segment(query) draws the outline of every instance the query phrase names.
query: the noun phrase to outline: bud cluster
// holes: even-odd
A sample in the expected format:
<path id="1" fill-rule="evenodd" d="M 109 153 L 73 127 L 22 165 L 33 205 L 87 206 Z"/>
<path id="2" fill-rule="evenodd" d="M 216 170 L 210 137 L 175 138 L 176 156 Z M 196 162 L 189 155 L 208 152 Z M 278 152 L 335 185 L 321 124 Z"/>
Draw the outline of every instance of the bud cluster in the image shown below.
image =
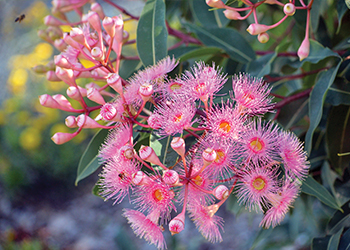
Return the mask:
<path id="1" fill-rule="evenodd" d="M 306 10 L 307 12 L 306 28 L 305 37 L 298 50 L 298 56 L 301 61 L 306 58 L 309 54 L 310 47 L 309 42 L 310 11 L 313 3 L 311 0 L 307 5 L 301 0 L 299 1 L 301 6 L 296 6 L 294 1 L 290 1 L 285 4 L 277 0 L 271 0 L 252 2 L 249 0 L 241 0 L 247 6 L 241 7 L 232 7 L 228 5 L 224 4 L 222 0 L 206 0 L 207 5 L 213 8 L 221 9 L 225 9 L 224 12 L 226 18 L 233 20 L 246 20 L 253 13 L 255 22 L 248 26 L 247 31 L 252 35 L 257 35 L 258 41 L 261 43 L 265 43 L 269 41 L 269 36 L 267 32 L 268 31 L 278 26 L 284 22 L 289 16 L 293 16 L 297 9 L 302 10 Z M 265 3 L 271 5 L 276 5 L 281 7 L 284 13 L 284 17 L 279 21 L 272 25 L 259 24 L 257 17 L 257 7 Z M 241 13 L 242 13 L 249 12 L 245 15 L 241 17 Z"/>
<path id="2" fill-rule="evenodd" d="M 242 74 L 232 77 L 232 94 L 224 101 L 216 101 L 216 96 L 228 79 L 217 66 L 198 62 L 189 70 L 174 78 L 167 76 L 179 63 L 173 58 L 167 57 L 156 64 L 139 71 L 129 79 L 122 79 L 119 72 L 122 47 L 129 38 L 123 27 L 122 16 L 106 17 L 98 3 L 91 4 L 91 12 L 81 15 L 80 27 L 76 27 L 66 19 L 65 12 L 78 9 L 88 1 L 53 0 L 56 17 L 50 16 L 44 18 L 49 30 L 39 32 L 43 38 L 55 46 L 61 53 L 55 57 L 53 70 L 47 70 L 47 79 L 64 81 L 67 85 L 67 98 L 60 94 L 52 96 L 45 94 L 39 97 L 42 106 L 74 113 L 66 118 L 66 126 L 77 130 L 73 133 L 57 133 L 51 138 L 55 143 L 62 144 L 77 136 L 82 129 L 98 128 L 111 129 L 98 154 L 103 167 L 99 183 L 102 196 L 106 199 L 114 199 L 114 203 L 119 203 L 130 194 L 130 199 L 136 210 L 125 209 L 123 214 L 137 235 L 144 238 L 161 249 L 166 248 L 163 233 L 166 223 L 172 235 L 180 233 L 185 227 L 185 217 L 186 211 L 203 236 L 211 242 L 220 242 L 223 219 L 215 214 L 232 193 L 236 194 L 240 202 L 250 209 L 263 212 L 264 216 L 261 225 L 265 227 L 275 226 L 282 221 L 300 190 L 299 180 L 305 179 L 309 166 L 302 144 L 295 135 L 280 128 L 274 122 L 264 122 L 261 118 L 265 113 L 273 111 L 272 99 L 269 95 L 271 89 L 261 80 Z M 166 166 L 159 158 L 152 147 L 144 144 L 136 151 L 133 134 L 135 126 L 162 137 L 170 137 L 170 146 L 179 156 L 174 166 Z M 92 82 L 81 88 L 77 83 L 77 78 L 91 78 L 106 83 L 102 87 Z M 69 24 L 73 27 L 69 34 L 63 34 L 59 26 L 64 24 Z M 207 1 L 218 8 L 226 7 L 219 1 Z M 182 208 L 172 220 L 171 213 L 181 206 Z M 94 65 L 86 68 L 82 63 L 84 59 Z M 71 102 L 78 102 L 82 108 L 73 108 Z M 99 113 L 91 118 L 93 110 Z"/>

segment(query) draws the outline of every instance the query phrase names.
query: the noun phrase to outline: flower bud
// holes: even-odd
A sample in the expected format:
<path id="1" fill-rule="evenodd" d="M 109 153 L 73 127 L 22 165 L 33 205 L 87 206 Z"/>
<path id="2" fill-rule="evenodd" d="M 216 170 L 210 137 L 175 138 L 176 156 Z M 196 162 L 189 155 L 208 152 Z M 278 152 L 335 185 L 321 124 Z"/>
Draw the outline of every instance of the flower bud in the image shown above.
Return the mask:
<path id="1" fill-rule="evenodd" d="M 213 191 L 213 195 L 219 200 L 221 200 L 225 199 L 229 196 L 229 192 L 227 187 L 224 185 L 221 185 L 217 186 Z"/>
<path id="2" fill-rule="evenodd" d="M 60 94 L 57 94 L 51 97 L 61 106 L 68 109 L 73 109 L 73 107 L 72 107 L 70 102 L 66 99 L 66 97 Z"/>
<path id="3" fill-rule="evenodd" d="M 175 185 L 179 183 L 179 176 L 177 172 L 173 170 L 168 170 L 164 171 L 163 175 L 163 179 L 164 183 L 168 184 L 169 185 Z"/>
<path id="4" fill-rule="evenodd" d="M 39 74 L 43 74 L 47 72 L 47 70 L 46 66 L 42 65 L 37 65 L 32 68 L 32 69 L 35 73 Z"/>
<path id="5" fill-rule="evenodd" d="M 103 10 L 100 4 L 99 4 L 95 2 L 96 3 L 92 3 L 91 5 L 91 9 L 90 7 L 91 11 L 92 11 L 96 12 L 101 20 L 103 20 L 105 17 L 104 11 Z"/>
<path id="6" fill-rule="evenodd" d="M 153 86 L 150 84 L 144 84 L 146 85 L 141 85 L 139 88 L 139 93 L 144 102 L 147 102 L 151 97 L 153 93 Z"/>
<path id="7" fill-rule="evenodd" d="M 286 5 L 285 3 L 283 10 L 285 14 L 289 16 L 293 16 L 295 13 L 296 9 L 294 4 L 292 3 L 287 3 Z"/>
<path id="8" fill-rule="evenodd" d="M 104 127 L 95 121 L 95 120 L 88 116 L 84 114 L 80 114 L 76 119 L 77 125 L 78 127 L 89 128 L 99 128 Z"/>
<path id="9" fill-rule="evenodd" d="M 67 45 L 63 39 L 56 39 L 53 44 L 59 51 L 63 52 L 67 47 Z"/>
<path id="10" fill-rule="evenodd" d="M 223 0 L 206 0 L 206 4 L 211 7 L 216 8 L 225 8 L 225 4 L 221 1 Z"/>
<path id="11" fill-rule="evenodd" d="M 45 25 L 50 26 L 57 26 L 64 25 L 64 23 L 63 23 L 58 19 L 52 16 L 49 15 L 45 17 L 44 20 Z"/>
<path id="12" fill-rule="evenodd" d="M 49 81 L 62 81 L 61 79 L 57 77 L 56 73 L 53 71 L 48 71 L 46 74 L 46 79 Z"/>
<path id="13" fill-rule="evenodd" d="M 185 153 L 185 142 L 183 138 L 179 137 L 174 137 L 171 142 L 171 146 L 175 152 L 176 151 L 180 156 L 184 157 Z"/>
<path id="14" fill-rule="evenodd" d="M 94 47 L 93 49 L 92 47 L 91 53 L 92 57 L 96 60 L 99 61 L 103 61 L 104 59 L 104 54 L 102 50 L 98 47 Z"/>
<path id="15" fill-rule="evenodd" d="M 132 183 L 135 185 L 146 185 L 150 183 L 151 183 L 151 179 L 143 172 L 141 171 L 139 171 L 135 173 L 132 176 Z"/>
<path id="16" fill-rule="evenodd" d="M 92 11 L 91 10 L 88 14 L 88 21 L 95 30 L 99 33 L 101 32 L 101 24 L 100 19 L 97 13 Z"/>
<path id="17" fill-rule="evenodd" d="M 215 150 L 211 148 L 208 148 L 204 150 L 202 154 L 203 162 L 205 166 L 206 166 L 210 165 L 213 161 L 214 162 L 217 157 L 217 154 Z"/>
<path id="18" fill-rule="evenodd" d="M 234 20 L 241 20 L 242 18 L 240 14 L 238 14 L 240 13 L 234 10 L 230 10 L 226 9 L 228 10 L 223 11 L 224 14 L 227 19 Z"/>
<path id="19" fill-rule="evenodd" d="M 108 76 L 107 81 L 108 85 L 112 88 L 118 93 L 121 95 L 123 94 L 123 90 L 122 83 L 120 76 L 116 73 L 113 73 Z"/>
<path id="20" fill-rule="evenodd" d="M 59 55 L 55 55 L 54 57 L 54 61 L 55 65 L 60 67 L 63 68 L 70 69 L 72 68 L 72 64 L 63 56 L 60 53 Z"/>
<path id="21" fill-rule="evenodd" d="M 91 88 L 87 89 L 87 98 L 97 103 L 102 105 L 105 104 L 105 100 L 104 99 L 100 93 L 96 88 Z"/>
<path id="22" fill-rule="evenodd" d="M 160 161 L 158 157 L 155 153 L 152 147 L 148 146 L 146 146 L 142 145 L 139 151 L 140 158 L 153 164 L 158 165 L 163 165 Z"/>
<path id="23" fill-rule="evenodd" d="M 51 38 L 50 38 L 45 30 L 38 30 L 37 34 L 38 36 L 39 37 L 49 43 L 50 43 L 52 42 Z"/>
<path id="24" fill-rule="evenodd" d="M 247 29 L 248 32 L 252 35 L 257 35 L 261 33 L 266 32 L 268 29 L 269 31 L 269 26 L 261 24 L 253 23 L 252 25 L 251 23 Z"/>
<path id="25" fill-rule="evenodd" d="M 120 148 L 120 154 L 126 159 L 130 160 L 134 158 L 134 150 L 132 146 L 130 145 L 125 145 Z"/>
<path id="26" fill-rule="evenodd" d="M 76 49 L 80 50 L 81 49 L 81 45 L 77 42 L 74 40 L 73 39 L 68 33 L 64 33 L 63 38 L 63 39 L 65 42 L 67 44 L 71 46 Z"/>
<path id="27" fill-rule="evenodd" d="M 56 8 L 52 8 L 51 10 L 51 14 L 55 17 L 65 21 L 68 22 L 66 15 L 62 12 Z"/>
<path id="28" fill-rule="evenodd" d="M 114 37 L 117 43 L 122 43 L 123 41 L 123 37 L 124 23 L 121 15 L 113 17 L 113 18 L 115 22 L 115 35 Z"/>
<path id="29" fill-rule="evenodd" d="M 310 38 L 306 37 L 305 38 L 301 44 L 298 50 L 297 54 L 300 60 L 301 61 L 306 58 L 308 57 L 310 50 L 310 44 L 309 39 Z"/>
<path id="30" fill-rule="evenodd" d="M 73 70 L 69 69 L 65 69 L 57 66 L 55 72 L 58 78 L 65 82 L 69 85 L 74 85 L 75 81 L 74 78 L 74 74 Z"/>
<path id="31" fill-rule="evenodd" d="M 68 87 L 66 92 L 69 97 L 75 100 L 80 101 L 81 99 L 80 95 L 84 97 L 85 95 L 86 97 L 87 93 L 86 89 L 82 88 L 78 86 L 78 88 L 74 86 L 69 86 L 71 87 Z"/>
<path id="32" fill-rule="evenodd" d="M 265 32 L 258 34 L 258 39 L 260 43 L 264 43 L 268 42 L 269 38 L 269 35 Z"/>
<path id="33" fill-rule="evenodd" d="M 54 100 L 51 96 L 47 94 L 42 94 L 44 95 L 39 96 L 39 101 L 42 106 L 50 108 L 59 109 L 60 109 L 60 106 L 58 102 Z"/>
<path id="34" fill-rule="evenodd" d="M 70 32 L 70 36 L 73 40 L 89 49 L 90 51 L 90 47 L 87 42 L 84 34 L 81 28 L 77 28 L 76 27 L 72 28 Z"/>
<path id="35" fill-rule="evenodd" d="M 110 103 L 105 103 L 101 108 L 100 113 L 103 119 L 108 121 L 113 119 L 117 114 L 117 111 L 115 107 Z"/>
<path id="36" fill-rule="evenodd" d="M 69 117 L 66 117 L 65 121 L 65 125 L 70 128 L 73 128 L 78 127 L 77 123 L 76 122 L 76 117 L 72 116 L 67 116 Z"/>
<path id="37" fill-rule="evenodd" d="M 110 17 L 105 17 L 102 22 L 102 24 L 105 30 L 110 37 L 113 38 L 115 34 L 115 24 L 114 19 L 113 19 Z"/>
<path id="38" fill-rule="evenodd" d="M 54 143 L 58 145 L 64 144 L 65 143 L 69 141 L 74 138 L 77 134 L 75 133 L 71 134 L 69 133 L 65 133 L 59 132 L 55 134 L 54 134 L 51 138 Z"/>
<path id="39" fill-rule="evenodd" d="M 180 233 L 184 229 L 185 225 L 185 217 L 184 213 L 180 213 L 180 214 L 175 217 L 175 218 L 170 221 L 169 226 L 169 231 L 170 231 L 172 235 Z"/>

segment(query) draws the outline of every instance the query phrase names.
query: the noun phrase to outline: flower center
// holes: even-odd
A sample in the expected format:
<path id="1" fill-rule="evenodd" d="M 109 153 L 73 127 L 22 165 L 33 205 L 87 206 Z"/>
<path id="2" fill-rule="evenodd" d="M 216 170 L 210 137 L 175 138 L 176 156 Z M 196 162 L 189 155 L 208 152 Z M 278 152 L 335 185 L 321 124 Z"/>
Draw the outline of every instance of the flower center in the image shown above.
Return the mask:
<path id="1" fill-rule="evenodd" d="M 173 117 L 173 121 L 176 123 L 177 123 L 181 122 L 183 115 L 184 114 L 180 113 L 178 114 Z"/>
<path id="2" fill-rule="evenodd" d="M 220 164 L 222 164 L 224 161 L 226 157 L 226 155 L 224 151 L 220 149 L 217 149 L 216 151 L 215 149 L 217 156 L 215 160 L 215 163 Z"/>
<path id="3" fill-rule="evenodd" d="M 203 183 L 203 178 L 202 177 L 198 175 L 199 176 L 197 176 L 193 179 L 196 185 L 201 186 Z"/>
<path id="4" fill-rule="evenodd" d="M 159 201 L 163 200 L 164 198 L 163 192 L 159 189 L 157 189 L 153 192 L 153 196 L 154 200 L 158 202 Z"/>
<path id="5" fill-rule="evenodd" d="M 173 91 L 175 91 L 181 88 L 182 86 L 182 84 L 176 82 L 172 84 L 171 83 L 170 89 Z"/>
<path id="6" fill-rule="evenodd" d="M 231 129 L 230 123 L 224 120 L 220 122 L 219 127 L 219 131 L 224 133 L 228 133 Z"/>
<path id="7" fill-rule="evenodd" d="M 246 99 L 246 102 L 249 102 L 255 99 L 254 95 L 253 94 L 249 92 L 250 93 L 245 93 L 244 96 L 245 101 Z"/>
<path id="8" fill-rule="evenodd" d="M 249 148 L 255 153 L 257 153 L 261 151 L 265 148 L 265 144 L 264 143 L 260 138 L 256 137 L 254 138 L 253 138 L 249 144 Z"/>
<path id="9" fill-rule="evenodd" d="M 259 191 L 263 189 L 266 185 L 265 181 L 260 177 L 259 177 L 255 179 L 254 179 L 252 183 L 252 185 L 255 189 Z"/>
<path id="10" fill-rule="evenodd" d="M 206 84 L 203 82 L 201 82 L 197 84 L 194 89 L 195 89 L 196 92 L 200 95 L 204 95 L 206 91 Z"/>

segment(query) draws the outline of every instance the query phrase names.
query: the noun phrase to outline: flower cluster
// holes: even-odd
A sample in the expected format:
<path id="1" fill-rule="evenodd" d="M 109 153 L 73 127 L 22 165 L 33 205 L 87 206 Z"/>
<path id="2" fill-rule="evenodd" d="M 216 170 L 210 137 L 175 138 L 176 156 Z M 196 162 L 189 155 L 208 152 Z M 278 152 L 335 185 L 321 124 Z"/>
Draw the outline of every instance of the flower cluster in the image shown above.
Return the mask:
<path id="1" fill-rule="evenodd" d="M 266 227 L 275 226 L 282 221 L 299 192 L 300 182 L 307 174 L 309 166 L 302 144 L 295 135 L 280 128 L 274 122 L 265 122 L 261 117 L 274 109 L 269 94 L 271 89 L 261 80 L 242 74 L 232 77 L 232 93 L 219 102 L 216 96 L 228 79 L 218 66 L 198 62 L 189 70 L 174 78 L 169 78 L 168 73 L 174 70 L 178 63 L 174 58 L 166 57 L 155 65 L 140 70 L 129 79 L 122 79 L 119 73 L 122 46 L 127 44 L 128 35 L 123 28 L 122 16 L 106 17 L 100 5 L 93 3 L 89 13 L 81 16 L 80 27 L 73 27 L 69 34 L 63 34 L 60 25 L 69 23 L 64 13 L 73 9 L 77 10 L 88 1 L 63 1 L 55 0 L 54 6 L 59 19 L 49 15 L 44 22 L 51 27 L 40 34 L 62 52 L 55 57 L 54 70 L 47 71 L 47 79 L 64 81 L 68 85 L 66 97 L 59 94 L 52 96 L 46 94 L 39 97 L 42 106 L 58 109 L 77 114 L 66 117 L 66 125 L 70 128 L 77 128 L 74 133 L 56 133 L 52 138 L 55 143 L 62 144 L 77 136 L 82 129 L 96 128 L 111 129 L 98 154 L 103 167 L 99 182 L 102 196 L 119 204 L 127 195 L 135 206 L 135 210 L 125 209 L 123 214 L 137 235 L 162 249 L 167 247 L 163 235 L 164 225 L 168 225 L 171 234 L 178 234 L 184 229 L 186 211 L 203 236 L 213 243 L 222 241 L 223 219 L 215 214 L 233 192 L 241 202 L 251 210 L 262 211 L 264 215 L 261 226 Z M 171 139 L 170 147 L 179 155 L 175 166 L 166 166 L 160 161 L 153 148 L 146 144 L 135 150 L 134 133 L 136 129 Z M 82 87 L 77 84 L 77 78 L 91 78 L 104 83 L 102 87 L 93 82 Z M 71 101 L 79 102 L 81 109 L 73 108 Z M 82 63 L 84 59 L 94 65 L 86 68 Z M 171 213 L 178 213 L 172 218 Z"/>
<path id="2" fill-rule="evenodd" d="M 267 31 L 277 27 L 289 17 L 294 15 L 297 9 L 302 10 L 307 10 L 306 30 L 304 38 L 299 48 L 297 53 L 301 61 L 302 60 L 309 56 L 310 46 L 309 37 L 310 15 L 311 8 L 313 4 L 313 0 L 306 5 L 303 0 L 299 0 L 300 5 L 295 5 L 295 0 L 289 1 L 285 4 L 277 0 L 273 0 L 259 1 L 254 3 L 249 0 L 241 0 L 247 6 L 241 7 L 232 7 L 230 6 L 233 1 L 228 1 L 225 5 L 222 0 L 206 0 L 207 5 L 211 7 L 221 9 L 225 9 L 224 13 L 227 18 L 233 20 L 244 20 L 248 18 L 252 13 L 254 17 L 254 23 L 250 24 L 247 30 L 251 35 L 257 35 L 259 42 L 264 43 L 268 42 L 269 38 Z M 272 25 L 268 25 L 262 24 L 258 22 L 257 13 L 257 8 L 264 3 L 271 5 L 276 5 L 283 9 L 284 16 L 281 20 L 276 23 Z M 244 13 L 247 12 L 247 14 L 243 16 L 239 13 Z"/>

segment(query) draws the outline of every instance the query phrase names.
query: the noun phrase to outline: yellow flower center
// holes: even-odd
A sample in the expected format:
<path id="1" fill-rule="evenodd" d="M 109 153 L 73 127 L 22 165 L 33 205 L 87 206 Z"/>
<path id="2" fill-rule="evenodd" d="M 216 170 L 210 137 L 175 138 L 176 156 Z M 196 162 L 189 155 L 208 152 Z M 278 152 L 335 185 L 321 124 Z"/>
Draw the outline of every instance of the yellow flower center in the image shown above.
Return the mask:
<path id="1" fill-rule="evenodd" d="M 264 149 L 265 145 L 263 141 L 260 138 L 256 137 L 254 138 L 253 138 L 249 144 L 250 149 L 256 153 Z"/>
<path id="2" fill-rule="evenodd" d="M 154 200 L 158 202 L 159 201 L 163 200 L 164 198 L 163 192 L 161 191 L 162 190 L 156 189 L 153 194 L 153 196 Z"/>
<path id="3" fill-rule="evenodd" d="M 254 181 L 253 179 L 252 185 L 255 189 L 260 191 L 261 190 L 265 187 L 266 184 L 264 180 L 260 177 L 256 178 Z"/>
<path id="4" fill-rule="evenodd" d="M 173 121 L 176 123 L 178 123 L 182 120 L 183 114 L 181 113 L 178 114 L 173 117 Z"/>
<path id="5" fill-rule="evenodd" d="M 183 85 L 176 82 L 174 83 L 170 86 L 170 89 L 173 91 L 175 91 L 181 88 L 182 86 Z"/>
<path id="6" fill-rule="evenodd" d="M 217 156 L 215 160 L 215 163 L 220 164 L 225 160 L 225 156 L 226 156 L 225 152 L 220 149 L 217 149 L 216 151 L 215 149 Z"/>
<path id="7" fill-rule="evenodd" d="M 196 185 L 201 186 L 203 183 L 203 178 L 202 177 L 198 175 L 199 176 L 197 176 L 192 180 L 194 181 Z"/>
<path id="8" fill-rule="evenodd" d="M 221 121 L 219 125 L 219 129 L 221 132 L 228 133 L 231 129 L 230 123 L 224 120 L 222 121 Z"/>

